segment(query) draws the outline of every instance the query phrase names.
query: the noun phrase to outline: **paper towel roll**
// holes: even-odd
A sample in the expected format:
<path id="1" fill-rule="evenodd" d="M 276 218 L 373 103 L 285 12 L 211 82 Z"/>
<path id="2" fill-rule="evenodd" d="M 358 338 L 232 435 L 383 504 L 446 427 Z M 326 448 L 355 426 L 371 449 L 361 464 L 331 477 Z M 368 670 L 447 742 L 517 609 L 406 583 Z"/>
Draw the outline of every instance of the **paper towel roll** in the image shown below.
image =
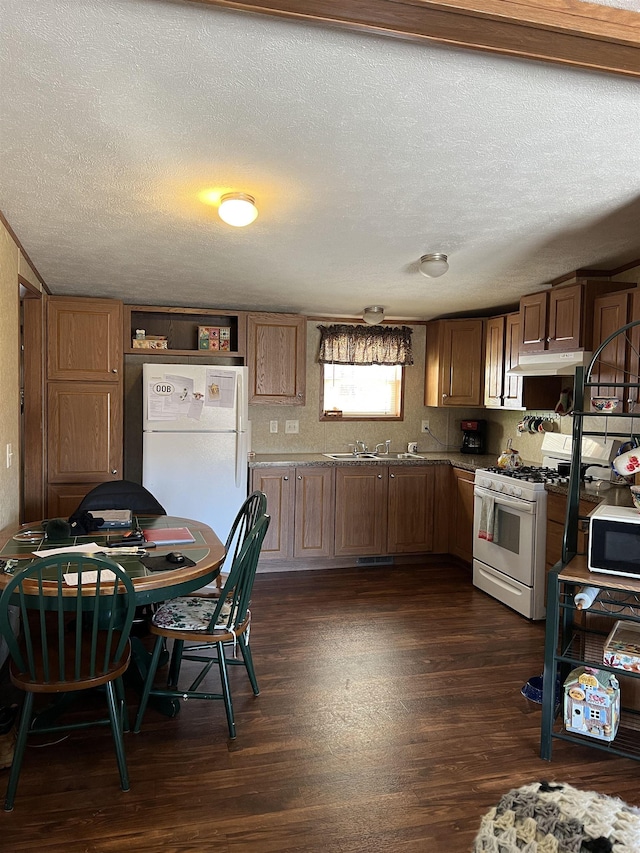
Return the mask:
<path id="1" fill-rule="evenodd" d="M 597 597 L 600 591 L 599 587 L 588 586 L 586 587 L 582 587 L 579 592 L 575 595 L 574 600 L 577 609 L 586 609 L 590 608 Z"/>

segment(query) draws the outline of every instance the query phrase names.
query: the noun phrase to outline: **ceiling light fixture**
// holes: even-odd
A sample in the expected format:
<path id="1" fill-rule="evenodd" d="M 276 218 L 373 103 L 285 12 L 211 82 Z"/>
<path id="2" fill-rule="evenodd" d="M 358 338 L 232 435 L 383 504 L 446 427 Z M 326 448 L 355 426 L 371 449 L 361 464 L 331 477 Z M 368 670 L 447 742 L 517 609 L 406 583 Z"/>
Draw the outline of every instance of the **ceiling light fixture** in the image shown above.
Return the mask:
<path id="1" fill-rule="evenodd" d="M 448 262 L 446 254 L 438 253 L 430 253 L 421 256 L 419 267 L 421 273 L 428 277 L 435 278 L 441 276 L 446 273 L 449 268 Z"/>
<path id="2" fill-rule="evenodd" d="M 258 211 L 255 205 L 255 199 L 250 195 L 239 192 L 222 194 L 220 201 L 218 212 L 221 219 L 228 224 L 237 227 L 242 227 L 251 224 L 257 217 Z"/>
<path id="3" fill-rule="evenodd" d="M 381 306 L 370 306 L 365 308 L 362 315 L 365 322 L 370 325 L 376 325 L 381 323 L 384 319 L 384 308 Z"/>

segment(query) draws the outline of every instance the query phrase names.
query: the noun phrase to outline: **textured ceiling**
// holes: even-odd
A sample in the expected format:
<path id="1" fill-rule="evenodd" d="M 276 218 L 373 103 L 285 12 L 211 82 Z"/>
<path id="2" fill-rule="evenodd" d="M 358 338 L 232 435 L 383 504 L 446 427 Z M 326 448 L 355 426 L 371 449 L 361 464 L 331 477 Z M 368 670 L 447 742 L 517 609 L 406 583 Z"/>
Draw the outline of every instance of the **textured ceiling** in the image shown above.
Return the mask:
<path id="1" fill-rule="evenodd" d="M 186 3 L 149 0 L 2 0 L 0 15 L 0 208 L 51 291 L 58 294 L 103 295 L 138 302 L 357 316 L 365 305 L 382 304 L 390 317 L 421 318 L 515 304 L 521 295 L 579 267 L 611 269 L 640 258 L 640 84 L 638 80 L 368 35 Z M 256 197 L 260 214 L 246 230 L 228 227 L 197 196 L 205 188 L 247 191 Z M 435 251 L 449 254 L 450 272 L 435 281 L 416 271 L 419 255 Z"/>

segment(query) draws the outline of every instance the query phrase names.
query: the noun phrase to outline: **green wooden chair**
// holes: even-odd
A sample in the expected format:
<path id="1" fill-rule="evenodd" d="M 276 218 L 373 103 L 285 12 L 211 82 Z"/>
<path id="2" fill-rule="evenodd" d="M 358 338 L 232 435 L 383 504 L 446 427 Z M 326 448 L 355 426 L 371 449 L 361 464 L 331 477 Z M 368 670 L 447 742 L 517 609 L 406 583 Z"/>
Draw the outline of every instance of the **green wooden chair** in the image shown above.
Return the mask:
<path id="1" fill-rule="evenodd" d="M 236 733 L 228 675 L 228 665 L 245 665 L 254 695 L 259 693 L 249 642 L 251 615 L 249 608 L 260 550 L 271 518 L 263 513 L 244 536 L 234 557 L 224 586 L 218 598 L 196 597 L 181 597 L 165 603 L 153 615 L 150 628 L 156 639 L 148 674 L 134 726 L 134 732 L 139 732 L 150 695 L 186 699 L 220 699 L 224 701 L 230 738 L 235 738 Z M 170 639 L 174 641 L 166 688 L 153 687 L 153 683 L 164 642 Z M 190 686 L 183 689 L 179 687 L 181 665 L 184 660 L 193 661 L 203 664 Z M 198 689 L 214 664 L 218 663 L 222 692 L 211 692 Z M 225 647 L 240 648 L 242 660 L 226 656 Z M 185 647 L 185 642 L 196 644 Z"/>
<path id="2" fill-rule="evenodd" d="M 236 516 L 229 533 L 225 545 L 225 558 L 223 566 L 216 580 L 216 587 L 220 590 L 223 585 L 222 580 L 226 580 L 227 570 L 233 563 L 246 537 L 260 517 L 267 513 L 267 497 L 263 492 L 256 490 L 246 498 Z"/>
<path id="3" fill-rule="evenodd" d="M 12 811 L 28 734 L 77 729 L 95 725 L 111 725 L 122 790 L 130 790 L 123 741 L 123 728 L 127 726 L 122 676 L 129 664 L 130 653 L 129 634 L 135 610 L 134 588 L 131 580 L 120 565 L 107 558 L 74 554 L 60 554 L 38 559 L 20 571 L 10 580 L 0 598 L 0 631 L 8 645 L 10 657 L 10 677 L 13 684 L 25 692 L 5 801 L 5 811 Z M 58 722 L 55 712 L 34 717 L 34 694 L 59 694 L 59 700 L 67 700 L 70 694 L 104 685 L 109 715 L 103 719 L 66 723 Z M 16 638 L 9 621 L 10 606 L 18 606 L 22 630 Z M 62 701 L 50 711 L 64 710 L 66 702 Z M 64 576 L 70 581 L 77 578 L 77 585 L 69 585 Z"/>

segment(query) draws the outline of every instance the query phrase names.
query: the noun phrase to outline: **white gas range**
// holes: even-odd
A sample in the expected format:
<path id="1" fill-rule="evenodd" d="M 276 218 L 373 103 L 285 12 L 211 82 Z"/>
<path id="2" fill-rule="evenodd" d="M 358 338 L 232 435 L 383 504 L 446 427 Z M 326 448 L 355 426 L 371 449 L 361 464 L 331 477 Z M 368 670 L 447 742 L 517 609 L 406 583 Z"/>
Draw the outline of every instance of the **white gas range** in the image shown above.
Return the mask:
<path id="1" fill-rule="evenodd" d="M 558 474 L 557 463 L 571 460 L 571 436 L 548 433 L 543 440 L 544 466 L 529 466 L 510 471 L 494 468 L 478 469 L 475 474 L 474 497 L 473 584 L 531 620 L 545 618 L 545 569 L 547 484 L 567 484 L 568 476 Z M 609 460 L 615 451 L 615 443 L 583 439 L 582 461 L 592 466 L 587 469 L 586 480 L 600 473 L 603 479 L 610 479 Z"/>

